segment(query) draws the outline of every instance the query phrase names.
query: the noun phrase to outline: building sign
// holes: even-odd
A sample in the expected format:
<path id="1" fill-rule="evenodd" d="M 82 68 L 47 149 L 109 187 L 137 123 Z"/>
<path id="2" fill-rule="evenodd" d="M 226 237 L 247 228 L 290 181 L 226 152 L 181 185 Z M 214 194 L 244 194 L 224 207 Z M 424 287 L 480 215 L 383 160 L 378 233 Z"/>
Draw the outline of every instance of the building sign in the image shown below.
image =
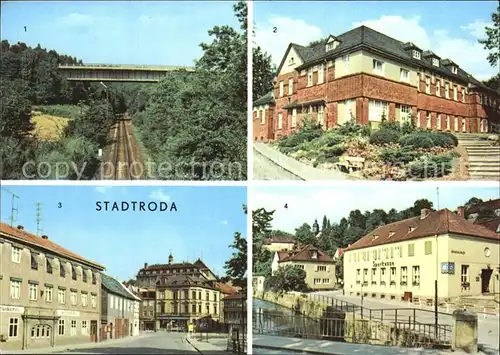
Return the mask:
<path id="1" fill-rule="evenodd" d="M 63 310 L 57 310 L 56 313 L 59 316 L 76 317 L 80 317 L 80 313 L 79 311 Z"/>
<path id="2" fill-rule="evenodd" d="M 390 266 L 394 266 L 394 262 L 390 261 L 392 262 L 378 262 L 378 263 L 374 261 L 373 264 L 373 268 L 380 267 Z"/>
<path id="3" fill-rule="evenodd" d="M 458 254 L 465 255 L 465 251 L 463 251 L 451 250 L 451 253 L 454 254 Z"/>
<path id="4" fill-rule="evenodd" d="M 442 262 L 441 265 L 441 273 L 444 274 L 455 274 L 455 263 L 453 262 Z"/>
<path id="5" fill-rule="evenodd" d="M 11 306 L 1 305 L 0 306 L 0 313 L 23 313 L 24 311 L 24 307 Z"/>

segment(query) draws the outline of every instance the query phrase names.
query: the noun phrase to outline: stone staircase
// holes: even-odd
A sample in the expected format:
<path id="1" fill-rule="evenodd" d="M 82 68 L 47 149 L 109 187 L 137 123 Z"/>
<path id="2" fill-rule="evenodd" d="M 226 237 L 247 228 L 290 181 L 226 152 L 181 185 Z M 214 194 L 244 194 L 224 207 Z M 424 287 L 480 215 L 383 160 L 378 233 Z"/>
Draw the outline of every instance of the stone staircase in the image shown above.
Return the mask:
<path id="1" fill-rule="evenodd" d="M 494 145 L 494 141 L 487 139 L 488 134 L 457 134 L 458 141 L 459 145 L 464 147 L 467 151 L 469 164 L 468 169 L 471 180 L 500 180 L 500 145 Z"/>

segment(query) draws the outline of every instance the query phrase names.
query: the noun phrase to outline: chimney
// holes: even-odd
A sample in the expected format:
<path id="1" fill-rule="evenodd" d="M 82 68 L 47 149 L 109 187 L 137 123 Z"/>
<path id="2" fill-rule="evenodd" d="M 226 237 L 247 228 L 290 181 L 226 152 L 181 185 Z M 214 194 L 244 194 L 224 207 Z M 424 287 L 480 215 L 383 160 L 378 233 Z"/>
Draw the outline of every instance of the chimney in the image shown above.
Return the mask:
<path id="1" fill-rule="evenodd" d="M 460 217 L 465 218 L 465 208 L 463 206 L 459 206 L 458 208 L 457 206 L 457 215 Z"/>
<path id="2" fill-rule="evenodd" d="M 144 268 L 145 270 L 148 266 L 148 263 L 144 263 Z"/>
<path id="3" fill-rule="evenodd" d="M 18 225 L 17 228 L 17 229 L 22 230 L 24 230 L 24 227 L 22 225 Z"/>
<path id="4" fill-rule="evenodd" d="M 421 214 L 420 219 L 424 219 L 431 211 L 430 209 L 423 208 L 425 209 L 421 209 Z"/>
<path id="5" fill-rule="evenodd" d="M 41 237 L 42 239 L 46 239 L 47 241 L 48 237 L 47 235 L 42 235 Z"/>

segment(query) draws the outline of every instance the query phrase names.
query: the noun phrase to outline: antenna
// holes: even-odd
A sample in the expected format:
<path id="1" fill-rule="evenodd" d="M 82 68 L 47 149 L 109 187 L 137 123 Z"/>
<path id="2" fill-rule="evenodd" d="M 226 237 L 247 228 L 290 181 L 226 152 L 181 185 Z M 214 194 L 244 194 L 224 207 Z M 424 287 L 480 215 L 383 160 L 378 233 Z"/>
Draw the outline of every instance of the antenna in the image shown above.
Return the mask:
<path id="1" fill-rule="evenodd" d="M 17 213 L 18 215 L 18 210 L 15 206 L 15 199 L 19 199 L 19 196 L 14 193 L 11 191 L 3 187 L 2 188 L 3 190 L 12 195 L 11 212 L 10 221 L 10 225 L 13 226 L 16 219 Z"/>
<path id="2" fill-rule="evenodd" d="M 439 212 L 440 207 L 439 209 L 439 202 L 440 204 L 439 197 L 439 187 L 436 187 L 437 197 L 437 209 Z"/>
<path id="3" fill-rule="evenodd" d="M 41 204 L 42 203 L 38 202 L 36 204 L 36 214 L 37 230 L 37 234 L 38 236 L 41 235 L 42 231 L 43 231 L 40 227 L 40 222 L 42 221 L 41 214 Z"/>

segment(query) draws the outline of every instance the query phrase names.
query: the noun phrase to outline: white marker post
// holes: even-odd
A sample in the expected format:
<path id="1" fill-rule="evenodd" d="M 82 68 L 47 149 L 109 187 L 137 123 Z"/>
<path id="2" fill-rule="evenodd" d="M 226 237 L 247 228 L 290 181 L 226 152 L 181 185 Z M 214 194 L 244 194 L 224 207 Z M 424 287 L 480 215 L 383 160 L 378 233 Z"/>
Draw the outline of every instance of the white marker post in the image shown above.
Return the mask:
<path id="1" fill-rule="evenodd" d="M 102 150 L 100 147 L 98 151 L 98 156 L 101 157 L 102 157 Z"/>

